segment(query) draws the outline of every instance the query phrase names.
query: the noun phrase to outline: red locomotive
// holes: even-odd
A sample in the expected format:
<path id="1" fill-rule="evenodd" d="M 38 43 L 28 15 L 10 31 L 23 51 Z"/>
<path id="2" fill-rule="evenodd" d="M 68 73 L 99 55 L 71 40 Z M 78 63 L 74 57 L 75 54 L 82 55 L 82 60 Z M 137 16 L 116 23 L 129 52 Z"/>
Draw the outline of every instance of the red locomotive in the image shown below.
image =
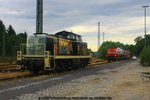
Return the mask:
<path id="1" fill-rule="evenodd" d="M 108 61 L 115 61 L 124 59 L 128 59 L 130 56 L 130 52 L 128 51 L 126 51 L 121 48 L 109 48 L 107 51 L 107 55 L 106 56 Z"/>

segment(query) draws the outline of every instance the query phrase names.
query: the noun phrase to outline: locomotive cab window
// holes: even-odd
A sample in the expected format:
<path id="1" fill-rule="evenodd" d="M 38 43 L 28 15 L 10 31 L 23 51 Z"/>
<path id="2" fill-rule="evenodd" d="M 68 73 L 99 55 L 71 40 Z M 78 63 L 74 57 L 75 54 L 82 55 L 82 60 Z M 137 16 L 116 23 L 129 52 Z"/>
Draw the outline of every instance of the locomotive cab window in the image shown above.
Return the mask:
<path id="1" fill-rule="evenodd" d="M 69 33 L 67 36 L 68 39 L 71 39 L 71 35 Z"/>
<path id="2" fill-rule="evenodd" d="M 72 39 L 75 40 L 75 35 L 72 34 Z"/>
<path id="3" fill-rule="evenodd" d="M 31 37 L 28 41 L 29 44 L 34 43 L 34 39 L 32 38 Z"/>
<path id="4" fill-rule="evenodd" d="M 80 36 L 76 36 L 76 40 L 79 42 L 82 42 L 82 40 Z"/>
<path id="5" fill-rule="evenodd" d="M 38 43 L 45 43 L 45 38 L 41 37 L 38 39 Z"/>
<path id="6" fill-rule="evenodd" d="M 28 36 L 27 39 L 27 46 L 26 51 L 27 55 L 44 55 L 45 47 L 45 39 L 46 41 L 45 36 Z"/>

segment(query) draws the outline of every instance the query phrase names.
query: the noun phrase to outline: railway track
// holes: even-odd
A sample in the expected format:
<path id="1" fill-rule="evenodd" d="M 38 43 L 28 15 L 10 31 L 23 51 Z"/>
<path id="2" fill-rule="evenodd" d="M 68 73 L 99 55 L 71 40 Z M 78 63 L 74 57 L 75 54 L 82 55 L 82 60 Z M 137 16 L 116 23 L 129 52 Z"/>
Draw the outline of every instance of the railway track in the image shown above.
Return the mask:
<path id="1" fill-rule="evenodd" d="M 87 65 L 90 66 L 102 64 L 108 63 L 108 61 L 106 60 L 101 59 L 97 58 L 92 58 L 91 64 Z"/>
<path id="2" fill-rule="evenodd" d="M 14 62 L 12 63 L 0 63 L 0 72 L 10 72 L 21 71 L 21 67 L 20 66 L 16 66 L 18 65 Z M 91 64 L 87 65 L 90 66 L 100 64 L 106 63 L 108 62 L 101 59 L 95 58 L 93 58 Z"/>
<path id="3" fill-rule="evenodd" d="M 33 74 L 27 71 L 22 72 L 21 67 L 16 65 L 16 63 L 0 63 L 0 82 L 2 80 L 6 80 L 15 78 L 26 77 L 35 76 Z M 92 66 L 101 64 L 108 63 L 105 61 L 97 58 L 93 58 L 91 64 L 87 65 L 89 66 L 86 66 L 90 68 Z M 39 75 L 43 75 L 44 74 L 44 75 L 48 73 L 40 73 Z M 66 72 L 65 70 L 64 73 Z"/>
<path id="4" fill-rule="evenodd" d="M 0 72 L 9 72 L 20 71 L 21 69 L 22 68 L 16 65 L 18 64 L 14 63 L 0 63 Z"/>

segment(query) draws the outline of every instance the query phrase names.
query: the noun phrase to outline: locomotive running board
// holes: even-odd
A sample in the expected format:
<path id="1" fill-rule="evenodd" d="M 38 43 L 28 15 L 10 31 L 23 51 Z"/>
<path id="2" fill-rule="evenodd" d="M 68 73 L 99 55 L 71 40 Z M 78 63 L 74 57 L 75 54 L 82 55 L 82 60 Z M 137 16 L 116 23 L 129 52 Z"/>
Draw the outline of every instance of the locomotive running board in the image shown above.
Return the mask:
<path id="1" fill-rule="evenodd" d="M 55 56 L 55 59 L 72 59 L 85 58 L 92 58 L 92 56 Z"/>

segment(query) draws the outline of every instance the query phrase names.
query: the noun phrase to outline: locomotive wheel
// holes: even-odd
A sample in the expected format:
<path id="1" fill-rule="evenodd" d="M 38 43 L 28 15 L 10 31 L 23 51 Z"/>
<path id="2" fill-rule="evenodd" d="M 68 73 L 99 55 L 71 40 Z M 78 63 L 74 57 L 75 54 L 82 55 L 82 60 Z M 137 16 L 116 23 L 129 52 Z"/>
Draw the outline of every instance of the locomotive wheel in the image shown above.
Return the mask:
<path id="1" fill-rule="evenodd" d="M 38 74 L 39 70 L 36 66 L 33 66 L 31 71 L 32 71 L 33 74 Z"/>
<path id="2" fill-rule="evenodd" d="M 30 72 L 32 72 L 34 74 L 38 74 L 39 70 L 39 69 L 36 63 L 35 62 L 31 62 L 31 67 L 29 68 Z"/>
<path id="3" fill-rule="evenodd" d="M 59 66 L 57 64 L 55 67 L 55 71 L 58 72 L 59 72 Z"/>
<path id="4" fill-rule="evenodd" d="M 69 60 L 66 64 L 66 70 L 71 70 L 72 68 L 72 62 L 70 61 Z"/>
<path id="5" fill-rule="evenodd" d="M 73 69 L 75 70 L 79 68 L 79 65 L 73 65 Z"/>
<path id="6" fill-rule="evenodd" d="M 55 67 L 55 71 L 58 72 L 62 71 L 61 70 L 61 66 L 60 65 L 56 63 Z"/>
<path id="7" fill-rule="evenodd" d="M 87 65 L 86 64 L 82 64 L 81 68 L 85 68 Z"/>
<path id="8" fill-rule="evenodd" d="M 21 65 L 21 71 L 24 72 L 25 70 L 25 66 L 23 65 Z"/>

